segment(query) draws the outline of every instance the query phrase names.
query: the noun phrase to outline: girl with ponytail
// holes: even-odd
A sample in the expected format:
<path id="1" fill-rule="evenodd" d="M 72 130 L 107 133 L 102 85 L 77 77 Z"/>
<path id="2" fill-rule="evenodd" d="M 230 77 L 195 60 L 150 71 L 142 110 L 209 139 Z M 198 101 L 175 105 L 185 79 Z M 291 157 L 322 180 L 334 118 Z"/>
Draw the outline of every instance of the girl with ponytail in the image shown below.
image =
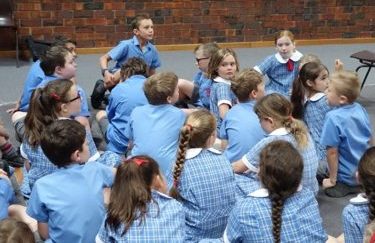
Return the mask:
<path id="1" fill-rule="evenodd" d="M 350 200 L 350 204 L 344 208 L 342 217 L 343 221 L 343 225 L 345 242 L 351 243 L 354 242 L 364 242 L 363 239 L 365 232 L 366 225 L 370 224 L 375 222 L 375 157 L 375 147 L 371 147 L 365 152 L 359 162 L 358 169 L 358 180 L 362 187 L 364 194 L 359 194 L 357 197 Z"/>
<path id="2" fill-rule="evenodd" d="M 216 137 L 216 119 L 208 110 L 199 110 L 190 114 L 181 130 L 177 157 L 172 174 L 168 176 L 168 182 L 173 185 L 170 191 L 170 195 L 183 203 L 185 213 L 186 235 L 185 242 L 197 242 L 202 239 L 207 238 L 218 238 L 222 236 L 226 225 L 229 214 L 235 202 L 235 186 L 234 175 L 229 162 L 223 154 L 216 150 L 211 148 L 215 141 Z"/>
<path id="3" fill-rule="evenodd" d="M 231 165 L 236 173 L 242 173 L 249 170 L 252 175 L 249 180 L 257 180 L 256 174 L 259 170 L 259 159 L 260 151 L 269 143 L 276 140 L 282 140 L 290 142 L 301 154 L 303 158 L 304 164 L 303 178 L 302 181 L 303 186 L 309 189 L 317 195 L 318 189 L 318 183 L 316 179 L 316 175 L 318 166 L 318 160 L 313 142 L 303 122 L 292 117 L 292 105 L 285 97 L 277 93 L 273 93 L 264 97 L 258 101 L 254 108 L 255 112 L 259 118 L 261 126 L 268 135 L 260 141 L 246 154 L 239 160 Z"/>
<path id="4" fill-rule="evenodd" d="M 121 164 L 118 168 L 109 202 L 106 218 L 97 236 L 96 242 L 183 242 L 185 233 L 184 218 L 184 212 L 181 204 L 172 198 L 166 195 L 167 191 L 166 182 L 159 169 L 158 163 L 150 157 L 146 156 L 134 156 Z"/>
<path id="5" fill-rule="evenodd" d="M 319 212 L 318 204 L 312 192 L 300 184 L 303 174 L 304 164 L 301 156 L 297 149 L 290 142 L 280 140 L 268 143 L 260 152 L 259 173 L 259 177 L 262 188 L 250 193 L 245 199 L 238 202 L 232 211 L 229 218 L 227 228 L 224 235 L 224 242 L 273 242 L 277 243 L 284 242 L 324 242 L 328 239 L 324 230 Z"/>

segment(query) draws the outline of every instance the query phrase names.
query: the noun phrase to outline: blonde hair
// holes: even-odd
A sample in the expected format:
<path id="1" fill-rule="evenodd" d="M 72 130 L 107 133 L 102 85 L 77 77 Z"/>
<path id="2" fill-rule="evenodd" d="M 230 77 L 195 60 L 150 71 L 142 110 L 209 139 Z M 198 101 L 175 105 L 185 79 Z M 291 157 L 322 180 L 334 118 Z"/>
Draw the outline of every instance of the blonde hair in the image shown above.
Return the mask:
<path id="1" fill-rule="evenodd" d="M 360 93 L 360 85 L 359 81 L 358 76 L 355 72 L 345 70 L 341 70 L 333 73 L 330 77 L 330 82 L 333 86 L 333 88 L 338 96 L 344 96 L 348 99 L 348 103 L 353 103 L 358 97 Z"/>
<path id="2" fill-rule="evenodd" d="M 305 54 L 305 56 L 304 54 L 300 60 L 300 67 L 301 67 L 305 64 L 312 62 L 319 64 L 321 64 L 321 61 L 318 56 L 317 56 L 313 54 Z"/>
<path id="3" fill-rule="evenodd" d="M 275 36 L 274 43 L 275 41 L 275 45 L 277 44 L 277 40 L 285 36 L 288 37 L 289 37 L 289 38 L 293 43 L 295 42 L 294 35 L 291 31 L 287 30 L 282 30 L 278 32 L 277 32 Z"/>
<path id="4" fill-rule="evenodd" d="M 180 139 L 177 156 L 173 172 L 173 179 L 174 181 L 173 186 L 170 191 L 170 196 L 179 200 L 180 196 L 178 190 L 178 185 L 179 181 L 184 165 L 185 160 L 186 152 L 188 148 L 204 148 L 209 137 L 215 132 L 216 128 L 216 118 L 208 111 L 204 109 L 193 112 L 190 114 L 185 122 L 185 125 L 181 128 L 180 135 Z"/>
<path id="5" fill-rule="evenodd" d="M 202 51 L 203 55 L 206 57 L 210 57 L 220 49 L 219 45 L 215 42 L 211 42 L 209 43 L 205 43 L 199 44 L 199 45 L 195 47 L 194 52 L 195 54 L 198 51 Z"/>
<path id="6" fill-rule="evenodd" d="M 213 79 L 219 76 L 218 73 L 218 69 L 220 65 L 224 58 L 230 55 L 232 55 L 235 60 L 236 64 L 236 72 L 240 71 L 239 70 L 239 64 L 236 53 L 231 49 L 229 48 L 224 48 L 216 51 L 211 57 L 208 67 L 207 73 L 209 78 L 212 79 Z"/>
<path id="7" fill-rule="evenodd" d="M 277 122 L 278 122 L 290 132 L 294 137 L 297 142 L 299 148 L 304 149 L 308 144 L 308 131 L 303 122 L 292 117 L 292 105 L 285 97 L 277 93 L 273 93 L 261 98 L 255 105 L 254 110 L 257 115 L 261 119 L 265 117 L 269 117 L 273 118 Z"/>
<path id="8" fill-rule="evenodd" d="M 263 82 L 263 76 L 258 72 L 253 69 L 247 68 L 246 68 L 236 75 L 234 79 L 231 84 L 231 88 L 234 93 L 240 102 L 245 102 L 249 100 L 249 95 L 253 90 L 257 92 L 257 86 Z"/>
<path id="9" fill-rule="evenodd" d="M 175 90 L 177 86 L 178 81 L 178 77 L 174 73 L 170 72 L 161 72 L 155 74 L 148 78 L 144 84 L 144 92 L 147 99 L 150 104 L 155 105 L 167 104 L 168 103 L 167 99 L 169 96 L 173 96 Z"/>

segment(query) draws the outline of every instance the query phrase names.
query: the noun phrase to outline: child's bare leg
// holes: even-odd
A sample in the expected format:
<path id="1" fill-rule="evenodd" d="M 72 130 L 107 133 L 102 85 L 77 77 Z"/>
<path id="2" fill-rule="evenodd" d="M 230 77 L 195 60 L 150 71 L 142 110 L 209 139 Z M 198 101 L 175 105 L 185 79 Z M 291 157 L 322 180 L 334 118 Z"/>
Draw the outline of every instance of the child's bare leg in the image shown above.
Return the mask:
<path id="1" fill-rule="evenodd" d="M 179 99 L 182 100 L 187 98 L 191 99 L 193 94 L 194 88 L 194 83 L 191 81 L 184 79 L 178 79 L 179 95 Z"/>
<path id="2" fill-rule="evenodd" d="M 37 221 L 29 216 L 26 212 L 26 208 L 25 206 L 13 204 L 8 207 L 8 213 L 9 217 L 23 222 L 27 224 L 32 231 L 32 232 L 36 232 L 38 228 L 37 227 Z"/>

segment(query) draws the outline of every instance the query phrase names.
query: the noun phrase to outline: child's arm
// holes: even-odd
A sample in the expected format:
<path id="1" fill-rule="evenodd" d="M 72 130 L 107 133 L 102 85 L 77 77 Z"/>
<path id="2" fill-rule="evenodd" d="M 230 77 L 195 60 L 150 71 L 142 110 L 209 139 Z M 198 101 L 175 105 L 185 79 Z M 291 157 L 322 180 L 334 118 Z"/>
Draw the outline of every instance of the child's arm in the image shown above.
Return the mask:
<path id="1" fill-rule="evenodd" d="M 105 88 L 112 87 L 116 84 L 114 80 L 114 75 L 108 71 L 108 64 L 109 62 L 112 58 L 107 54 L 106 54 L 100 57 L 100 66 L 104 80 Z"/>
<path id="2" fill-rule="evenodd" d="M 338 169 L 338 149 L 335 147 L 327 147 L 327 159 L 329 171 L 329 178 L 323 180 L 323 188 L 327 188 L 335 186 L 336 184 Z"/>
<path id="3" fill-rule="evenodd" d="M 224 103 L 222 104 L 220 104 L 219 107 L 219 114 L 222 119 L 224 119 L 225 116 L 228 111 L 229 111 L 230 107 L 228 104 Z"/>
<path id="4" fill-rule="evenodd" d="M 48 225 L 47 223 L 38 222 L 38 231 L 42 239 L 45 240 L 49 238 Z"/>
<path id="5" fill-rule="evenodd" d="M 335 60 L 335 64 L 334 68 L 335 66 L 335 71 L 339 71 L 343 70 L 344 66 L 343 62 L 339 59 L 337 59 Z"/>
<path id="6" fill-rule="evenodd" d="M 242 173 L 248 170 L 247 166 L 246 166 L 242 160 L 242 159 L 239 160 L 232 163 L 232 168 L 235 173 Z"/>

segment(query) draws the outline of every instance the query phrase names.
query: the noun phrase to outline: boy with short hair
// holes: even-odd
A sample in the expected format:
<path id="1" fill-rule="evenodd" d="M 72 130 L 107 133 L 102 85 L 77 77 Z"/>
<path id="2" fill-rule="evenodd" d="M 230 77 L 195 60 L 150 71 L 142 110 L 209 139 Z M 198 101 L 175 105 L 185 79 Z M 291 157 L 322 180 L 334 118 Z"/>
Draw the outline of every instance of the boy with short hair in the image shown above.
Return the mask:
<path id="1" fill-rule="evenodd" d="M 222 123 L 220 130 L 219 138 L 227 140 L 229 141 L 224 153 L 231 163 L 240 159 L 257 143 L 264 137 L 264 132 L 260 125 L 259 120 L 253 109 L 256 102 L 258 100 L 264 96 L 264 83 L 262 75 L 252 69 L 245 69 L 237 75 L 231 85 L 232 90 L 240 102 L 231 108 L 226 115 Z"/>
<path id="2" fill-rule="evenodd" d="M 111 90 L 120 80 L 120 69 L 122 64 L 132 57 L 138 57 L 143 59 L 148 66 L 150 75 L 154 74 L 156 69 L 161 66 L 161 64 L 158 52 L 155 46 L 150 42 L 154 37 L 153 23 L 149 16 L 145 15 L 137 15 L 130 24 L 134 35 L 131 39 L 120 41 L 119 44 L 106 54 L 100 58 L 100 66 L 102 75 L 105 80 L 98 80 L 95 85 L 91 98 L 91 103 L 94 108 L 99 108 L 104 98 L 104 94 L 107 89 Z M 110 70 L 108 64 L 110 60 L 116 61 L 115 67 Z"/>
<path id="3" fill-rule="evenodd" d="M 157 161 L 163 174 L 167 175 L 171 168 L 171 164 L 175 161 L 180 131 L 186 117 L 183 111 L 173 106 L 178 99 L 178 88 L 177 84 L 178 80 L 177 76 L 173 73 L 169 72 L 162 72 L 153 75 L 147 79 L 144 85 L 144 92 L 149 103 L 143 106 L 136 107 L 131 114 L 125 132 L 125 136 L 133 142 L 132 155 L 148 155 Z"/>
<path id="4" fill-rule="evenodd" d="M 53 242 L 93 242 L 104 218 L 105 212 L 103 193 L 104 188 L 111 187 L 113 183 L 114 176 L 112 170 L 108 167 L 96 162 L 90 162 L 85 164 L 89 157 L 89 150 L 85 136 L 86 132 L 84 127 L 76 121 L 72 120 L 57 120 L 46 128 L 42 134 L 41 147 L 47 158 L 59 168 L 56 172 L 45 176 L 36 181 L 26 210 L 27 214 L 38 221 L 38 229 L 39 233 L 43 239 L 49 239 Z"/>

